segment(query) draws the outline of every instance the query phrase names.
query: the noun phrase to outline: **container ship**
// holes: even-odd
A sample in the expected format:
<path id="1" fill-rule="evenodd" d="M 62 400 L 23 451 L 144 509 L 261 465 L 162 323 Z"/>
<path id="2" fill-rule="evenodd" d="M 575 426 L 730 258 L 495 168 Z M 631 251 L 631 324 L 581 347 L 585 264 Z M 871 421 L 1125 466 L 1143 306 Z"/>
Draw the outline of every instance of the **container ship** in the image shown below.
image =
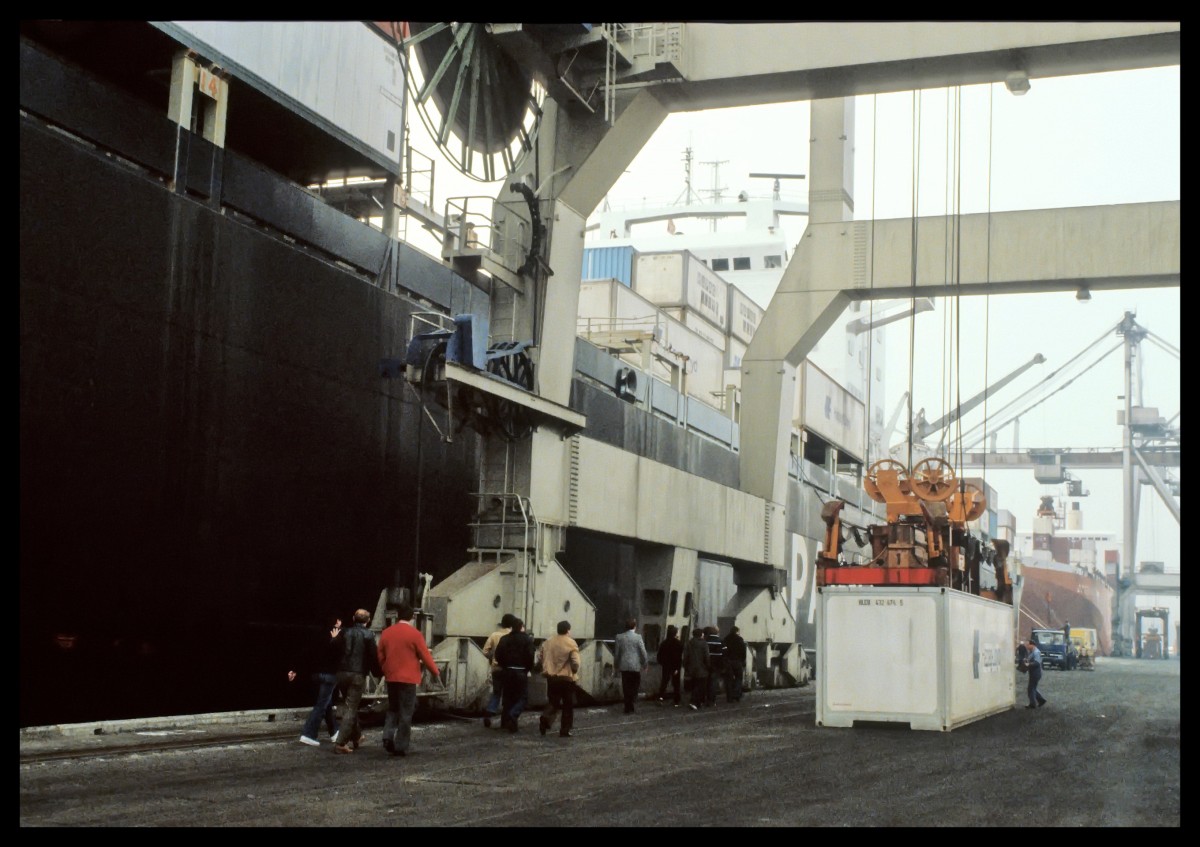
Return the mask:
<path id="1" fill-rule="evenodd" d="M 516 613 L 539 638 L 567 616 L 588 657 L 583 688 L 602 699 L 615 684 L 606 641 L 634 614 L 652 652 L 668 626 L 739 625 L 753 652 L 748 671 L 761 685 L 804 685 L 814 632 L 814 562 L 823 534 L 821 502 L 843 497 L 848 521 L 871 523 L 876 508 L 857 485 L 866 456 L 866 381 L 852 393 L 816 368 L 807 368 L 790 413 L 792 444 L 783 439 L 778 502 L 745 491 L 738 448 L 751 440 L 730 383 L 762 309 L 744 297 L 730 301 L 717 273 L 659 253 L 642 276 L 666 286 L 675 261 L 672 339 L 650 333 L 641 359 L 575 334 L 584 240 L 560 237 L 561 253 L 550 248 L 555 230 L 584 232 L 585 218 L 542 192 L 565 168 L 526 154 L 538 141 L 523 106 L 492 114 L 494 136 L 468 140 L 511 184 L 514 198 L 434 198 L 431 177 L 401 131 L 411 90 L 401 38 L 424 35 L 417 59 L 446 48 L 431 24 L 26 21 L 21 31 L 21 723 L 29 725 L 303 705 L 310 695 L 285 682 L 306 637 L 330 615 L 367 607 L 380 627 L 405 597 L 420 604 L 451 703 L 468 708 L 487 692 L 487 664 L 479 648 L 504 612 Z M 673 55 L 647 54 L 637 31 L 595 31 L 540 29 L 577 50 L 617 48 L 630 76 L 669 71 Z M 493 51 L 458 59 L 488 65 L 493 98 L 529 81 Z M 416 249 L 402 234 L 419 223 L 438 234 L 441 256 Z M 541 112 L 578 122 L 541 90 Z M 849 329 L 856 369 L 869 335 Z M 63 678 L 90 695 L 49 697 Z M 784 256 L 763 268 L 778 276 Z M 320 78 L 292 71 L 321 66 Z M 517 146 L 497 151 L 501 134 Z"/>
<path id="2" fill-rule="evenodd" d="M 843 565 L 872 560 L 872 541 L 853 529 L 877 525 L 881 502 L 863 492 L 883 426 L 881 392 L 868 392 L 877 343 L 862 303 L 907 296 L 913 273 L 876 222 L 852 221 L 853 94 L 864 91 L 848 80 L 815 93 L 804 70 L 774 75 L 787 86 L 762 88 L 768 65 L 725 67 L 706 45 L 707 25 L 22 20 L 20 30 L 20 725 L 308 705 L 311 697 L 286 681 L 306 640 L 333 614 L 374 608 L 373 627 L 385 626 L 403 601 L 419 604 L 450 703 L 469 705 L 487 695 L 488 665 L 480 647 L 505 612 L 519 615 L 537 638 L 566 617 L 586 654 L 582 686 L 602 699 L 615 683 L 608 640 L 634 615 L 652 652 L 667 626 L 738 625 L 749 647 L 747 673 L 762 686 L 805 684 L 807 645 L 815 642 L 817 556 L 836 540 Z M 715 256 L 644 254 L 625 281 L 594 280 L 595 311 L 581 280 L 588 215 L 668 112 L 807 98 L 812 101 L 810 237 L 763 268 L 785 274 L 832 256 L 840 281 L 801 310 L 766 309 L 721 287 Z M 435 196 L 434 166 L 410 145 L 409 116 L 419 115 L 458 170 L 504 187 L 486 198 Z M 630 339 L 585 332 L 579 321 L 617 318 L 631 294 L 658 301 L 663 320 Z M 824 504 L 836 501 L 846 537 L 827 535 Z M 936 270 L 922 294 L 946 292 L 943 260 L 930 253 Z M 435 255 L 414 247 L 417 230 L 437 237 Z M 828 334 L 825 371 L 806 356 Z M 858 309 L 856 320 L 829 334 L 843 312 Z M 637 274 L 668 296 L 638 291 Z M 748 30 L 720 31 L 746 44 Z"/>
<path id="3" fill-rule="evenodd" d="M 1110 655 L 1113 648 L 1113 625 L 1119 557 L 1116 540 L 1112 534 L 1085 531 L 1082 527 L 1082 511 L 1074 501 L 1064 517 L 1056 506 L 1054 495 L 1043 496 L 1033 521 L 1032 532 L 1017 533 L 1020 556 L 1021 595 L 1018 633 L 1026 638 L 1032 629 L 1060 629 L 1066 625 L 1095 629 L 1099 638 L 1098 655 Z"/>

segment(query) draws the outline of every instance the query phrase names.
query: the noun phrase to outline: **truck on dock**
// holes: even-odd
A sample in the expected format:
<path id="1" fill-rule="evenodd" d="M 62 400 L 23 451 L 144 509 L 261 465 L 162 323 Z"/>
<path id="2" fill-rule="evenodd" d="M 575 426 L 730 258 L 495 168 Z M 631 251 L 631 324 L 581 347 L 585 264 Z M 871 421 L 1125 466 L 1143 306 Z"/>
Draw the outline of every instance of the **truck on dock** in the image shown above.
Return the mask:
<path id="1" fill-rule="evenodd" d="M 1098 644 L 1098 635 L 1096 630 L 1092 628 L 1073 627 L 1070 631 L 1071 642 L 1077 654 L 1077 667 L 1082 670 L 1095 670 L 1095 660 Z"/>
<path id="2" fill-rule="evenodd" d="M 1037 644 L 1042 654 L 1042 664 L 1044 669 L 1055 668 L 1061 670 L 1074 670 L 1078 664 L 1078 652 L 1063 630 L 1035 629 L 1032 633 L 1032 638 Z"/>

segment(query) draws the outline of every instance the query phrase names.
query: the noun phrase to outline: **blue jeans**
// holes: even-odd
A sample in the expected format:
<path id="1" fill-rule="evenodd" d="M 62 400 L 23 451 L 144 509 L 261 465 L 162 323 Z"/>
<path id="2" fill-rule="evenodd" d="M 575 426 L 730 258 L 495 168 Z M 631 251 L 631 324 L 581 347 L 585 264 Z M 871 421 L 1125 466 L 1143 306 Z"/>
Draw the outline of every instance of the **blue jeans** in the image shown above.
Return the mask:
<path id="1" fill-rule="evenodd" d="M 1042 670 L 1041 665 L 1030 665 L 1028 672 L 1028 677 L 1027 692 L 1030 706 L 1035 707 L 1046 700 L 1038 690 L 1038 685 L 1042 677 Z"/>
<path id="2" fill-rule="evenodd" d="M 316 675 L 319 685 L 317 699 L 303 727 L 302 733 L 305 737 L 316 739 L 322 719 L 325 723 L 331 737 L 335 736 L 337 731 L 332 701 L 337 679 L 336 674 L 328 673 L 320 673 Z"/>
<path id="3" fill-rule="evenodd" d="M 383 731 L 384 742 L 391 740 L 397 753 L 406 753 L 409 747 L 412 727 L 412 722 L 417 700 L 417 685 L 412 683 L 393 682 L 387 681 L 388 704 Z"/>
<path id="4" fill-rule="evenodd" d="M 492 686 L 492 691 L 491 696 L 484 710 L 486 716 L 490 717 L 499 714 L 501 704 L 503 688 L 503 676 L 500 669 L 494 669 L 491 676 Z"/>

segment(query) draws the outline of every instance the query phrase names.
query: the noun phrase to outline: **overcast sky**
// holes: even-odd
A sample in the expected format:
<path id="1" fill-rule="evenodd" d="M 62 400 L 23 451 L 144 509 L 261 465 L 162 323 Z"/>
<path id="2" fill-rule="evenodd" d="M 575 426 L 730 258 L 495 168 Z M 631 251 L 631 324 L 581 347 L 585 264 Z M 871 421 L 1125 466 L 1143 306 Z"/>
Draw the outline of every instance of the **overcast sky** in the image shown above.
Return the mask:
<path id="1" fill-rule="evenodd" d="M 915 202 L 922 216 L 1169 200 L 1180 198 L 1180 75 L 1177 67 L 1032 81 L 1031 91 L 1018 98 L 998 84 L 858 98 L 856 102 L 854 199 L 856 219 L 909 217 Z M 1179 287 L 1141 291 L 1094 292 L 1090 302 L 1079 303 L 1071 293 L 962 298 L 959 373 L 945 372 L 949 300 L 940 300 L 935 311 L 889 327 L 885 409 L 889 415 L 909 385 L 909 334 L 913 332 L 914 409 L 925 407 L 931 420 L 946 412 L 956 397 L 966 399 L 1040 352 L 1048 359 L 989 401 L 990 410 L 1017 397 L 1114 327 L 1128 309 L 1140 324 L 1178 349 L 1181 335 Z M 671 115 L 607 195 L 612 206 L 671 203 L 684 194 L 684 149 L 692 148 L 692 188 L 704 198 L 720 188 L 728 198 L 742 191 L 766 196 L 771 181 L 748 178 L 751 172 L 808 173 L 809 106 L 808 102 Z M 1123 390 L 1123 366 L 1118 350 L 1049 401 L 1020 419 L 1020 447 L 1118 448 L 1122 442 L 1116 416 Z M 1165 561 L 1168 571 L 1179 571 L 1179 527 L 1151 487 L 1143 488 L 1138 561 Z M 1085 528 L 1122 533 L 1121 472 L 1111 471 L 1076 472 L 1091 495 L 1082 501 Z M 1179 360 L 1144 342 L 1144 402 L 1168 419 L 1180 411 Z M 988 471 L 987 480 L 999 493 L 999 506 L 1015 513 L 1019 532 L 1028 530 L 1041 494 L 1060 494 L 1059 488 L 1038 485 L 1029 471 Z M 784 198 L 806 200 L 807 181 L 784 181 Z M 999 447 L 1013 447 L 1011 428 L 999 436 Z M 803 234 L 801 221 L 787 234 L 794 243 Z M 918 167 L 914 167 L 914 143 L 920 144 Z M 915 142 L 913 127 L 918 112 L 920 131 Z M 982 408 L 964 424 L 980 420 Z"/>

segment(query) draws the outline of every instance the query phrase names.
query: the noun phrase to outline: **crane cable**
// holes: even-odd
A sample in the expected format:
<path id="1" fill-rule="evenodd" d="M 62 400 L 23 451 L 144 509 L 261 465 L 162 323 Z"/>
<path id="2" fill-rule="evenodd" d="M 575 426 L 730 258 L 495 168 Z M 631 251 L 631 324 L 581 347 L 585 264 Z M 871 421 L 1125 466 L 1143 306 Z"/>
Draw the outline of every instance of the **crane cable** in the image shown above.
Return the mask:
<path id="1" fill-rule="evenodd" d="M 946 148 L 947 152 L 946 161 L 946 194 L 943 199 L 945 206 L 947 222 L 944 231 L 943 287 L 948 289 L 952 276 L 953 248 L 952 204 L 950 193 L 953 180 L 950 152 L 952 148 L 950 116 L 950 88 L 946 88 L 946 95 Z M 953 362 L 949 349 L 951 332 L 950 324 L 954 301 L 947 299 L 947 307 L 943 312 L 943 323 L 940 354 L 941 368 L 941 378 L 938 397 L 941 413 L 944 418 L 947 414 L 950 400 L 949 379 L 948 374 Z M 944 458 L 943 446 L 945 442 L 946 429 L 942 431 L 935 454 Z"/>
<path id="2" fill-rule="evenodd" d="M 913 178 L 911 231 L 910 242 L 911 255 L 910 260 L 910 301 L 908 379 L 908 409 L 907 468 L 911 469 L 913 462 L 913 443 L 914 433 L 912 409 L 912 400 L 914 380 L 915 330 L 915 296 L 917 273 L 918 216 L 920 141 L 920 106 L 921 92 L 913 91 L 913 131 L 912 174 Z"/>
<path id="3" fill-rule="evenodd" d="M 955 177 L 954 222 L 955 242 L 954 246 L 955 262 L 955 324 L 953 338 L 956 352 L 953 359 L 955 382 L 955 409 L 961 409 L 961 389 L 962 367 L 961 342 L 961 310 L 962 212 L 961 205 L 962 183 L 961 143 L 962 133 L 961 106 L 961 86 L 955 86 L 955 125 L 953 158 Z M 961 414 L 956 416 L 954 445 L 952 466 L 960 482 L 960 491 L 962 491 L 961 473 L 962 463 Z"/>
<path id="4" fill-rule="evenodd" d="M 864 469 L 872 465 L 872 441 L 871 437 L 872 419 L 872 391 L 874 379 L 873 361 L 875 341 L 874 310 L 875 300 L 873 295 L 869 300 L 868 312 L 869 328 L 867 335 L 867 389 L 866 394 L 867 402 L 865 419 L 865 441 L 866 445 Z M 871 246 L 869 277 L 869 288 L 873 293 L 874 287 L 875 244 L 874 238 L 877 215 L 875 207 L 877 132 L 877 93 L 873 97 L 872 134 L 871 208 Z M 890 432 L 881 438 L 881 452 L 887 448 L 883 441 L 890 441 Z"/>
<path id="5" fill-rule="evenodd" d="M 869 329 L 866 333 L 866 418 L 863 424 L 865 430 L 863 434 L 866 446 L 863 470 L 871 467 L 871 387 L 874 383 L 875 363 L 875 299 L 872 295 L 866 308 Z M 875 141 L 878 136 L 878 95 L 871 95 L 871 265 L 868 274 L 871 293 L 875 291 Z"/>
<path id="6" fill-rule="evenodd" d="M 993 116 L 995 84 L 989 85 L 988 152 L 986 198 L 987 216 L 987 227 L 985 265 L 985 292 L 985 313 L 984 378 L 985 390 L 983 408 L 983 428 L 985 446 L 988 433 L 989 415 L 988 405 L 990 398 L 990 391 L 985 387 L 990 385 L 989 371 L 990 353 L 990 278 L 991 228 L 991 205 L 993 138 Z M 981 474 L 985 487 L 987 483 L 987 452 L 985 447 Z"/>

